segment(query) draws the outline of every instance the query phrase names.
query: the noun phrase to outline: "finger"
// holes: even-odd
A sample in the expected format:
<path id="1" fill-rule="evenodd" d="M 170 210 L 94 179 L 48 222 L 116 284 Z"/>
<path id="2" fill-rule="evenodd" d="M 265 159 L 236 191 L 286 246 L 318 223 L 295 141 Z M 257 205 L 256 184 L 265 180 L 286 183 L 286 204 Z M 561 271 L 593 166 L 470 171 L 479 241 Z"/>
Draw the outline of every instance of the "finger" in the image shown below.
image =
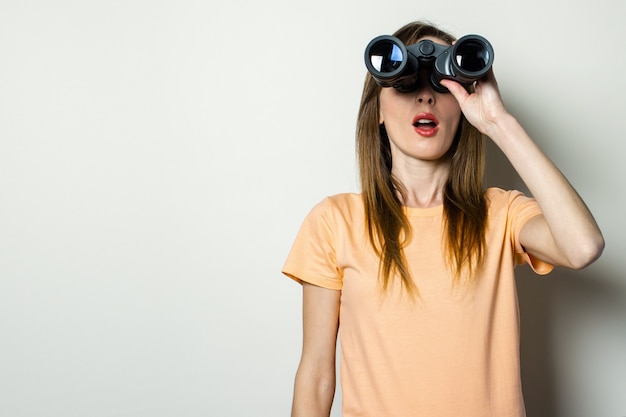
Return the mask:
<path id="1" fill-rule="evenodd" d="M 447 88 L 450 92 L 457 100 L 459 103 L 463 103 L 467 98 L 469 94 L 464 87 L 460 84 L 456 82 L 451 80 L 444 79 L 440 81 L 440 84 Z"/>
<path id="2" fill-rule="evenodd" d="M 494 74 L 493 69 L 494 68 L 490 68 L 488 72 L 481 79 L 477 80 L 477 84 L 479 82 L 482 84 L 489 83 L 497 87 L 497 81 Z"/>

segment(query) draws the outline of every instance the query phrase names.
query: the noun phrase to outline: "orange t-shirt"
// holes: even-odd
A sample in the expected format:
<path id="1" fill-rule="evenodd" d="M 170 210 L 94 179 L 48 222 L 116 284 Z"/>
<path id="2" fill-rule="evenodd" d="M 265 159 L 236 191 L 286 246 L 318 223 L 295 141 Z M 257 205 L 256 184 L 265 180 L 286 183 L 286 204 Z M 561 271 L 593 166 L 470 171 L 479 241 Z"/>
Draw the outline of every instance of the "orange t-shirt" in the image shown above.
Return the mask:
<path id="1" fill-rule="evenodd" d="M 412 300 L 402 291 L 397 278 L 384 294 L 378 279 L 378 259 L 367 237 L 362 196 L 357 194 L 342 194 L 327 198 L 317 205 L 306 218 L 283 268 L 283 273 L 299 282 L 304 281 L 341 292 L 339 337 L 341 348 L 340 373 L 344 417 L 451 417 L 524 417 L 525 413 L 521 387 L 519 359 L 519 320 L 516 288 L 513 270 L 516 264 L 527 263 L 539 274 L 549 273 L 552 266 L 529 256 L 519 242 L 519 232 L 527 220 L 541 212 L 536 202 L 518 192 L 490 188 L 486 193 L 488 204 L 487 250 L 484 265 L 477 285 L 463 284 L 452 286 L 450 269 L 444 263 L 442 248 L 442 207 L 422 209 L 405 208 L 412 228 L 412 239 L 404 252 L 421 297 Z"/>

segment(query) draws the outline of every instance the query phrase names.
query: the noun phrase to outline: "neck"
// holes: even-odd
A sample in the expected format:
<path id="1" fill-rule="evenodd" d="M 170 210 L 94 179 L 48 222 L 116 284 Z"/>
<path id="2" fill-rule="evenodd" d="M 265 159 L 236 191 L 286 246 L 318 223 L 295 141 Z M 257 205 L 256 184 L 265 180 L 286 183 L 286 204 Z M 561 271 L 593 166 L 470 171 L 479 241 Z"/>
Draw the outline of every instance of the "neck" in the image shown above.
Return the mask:
<path id="1" fill-rule="evenodd" d="M 449 175 L 449 161 L 416 161 L 414 160 L 409 163 L 403 163 L 399 161 L 395 161 L 392 169 L 392 175 L 402 184 L 403 189 L 399 196 L 400 200 L 404 206 L 418 208 L 426 208 L 435 207 L 443 204 L 444 189 Z"/>

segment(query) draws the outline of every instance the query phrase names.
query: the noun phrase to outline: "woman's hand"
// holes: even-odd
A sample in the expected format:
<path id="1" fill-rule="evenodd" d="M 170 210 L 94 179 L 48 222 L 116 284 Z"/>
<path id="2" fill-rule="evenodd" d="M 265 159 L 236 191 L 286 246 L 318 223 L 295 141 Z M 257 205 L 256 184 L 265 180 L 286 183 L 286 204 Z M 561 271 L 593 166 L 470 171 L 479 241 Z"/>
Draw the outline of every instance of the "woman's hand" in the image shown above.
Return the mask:
<path id="1" fill-rule="evenodd" d="M 559 170 L 531 139 L 520 124 L 504 107 L 493 72 L 490 71 L 487 76 L 477 82 L 474 93 L 468 93 L 463 86 L 456 82 L 442 79 L 441 84 L 448 88 L 459 104 L 463 113 L 469 122 L 494 142 L 508 159 L 542 209 L 543 215 L 535 217 L 526 223 L 520 233 L 520 241 L 529 254 L 552 264 L 575 269 L 583 268 L 598 258 L 604 249 L 604 240 L 601 232 L 591 213 L 575 190 Z"/>
<path id="2" fill-rule="evenodd" d="M 503 117 L 508 114 L 501 98 L 498 86 L 492 68 L 486 76 L 479 80 L 475 84 L 475 92 L 470 93 L 460 84 L 451 80 L 442 80 L 440 83 L 448 89 L 458 102 L 464 115 L 469 122 L 484 134 L 488 135 Z"/>

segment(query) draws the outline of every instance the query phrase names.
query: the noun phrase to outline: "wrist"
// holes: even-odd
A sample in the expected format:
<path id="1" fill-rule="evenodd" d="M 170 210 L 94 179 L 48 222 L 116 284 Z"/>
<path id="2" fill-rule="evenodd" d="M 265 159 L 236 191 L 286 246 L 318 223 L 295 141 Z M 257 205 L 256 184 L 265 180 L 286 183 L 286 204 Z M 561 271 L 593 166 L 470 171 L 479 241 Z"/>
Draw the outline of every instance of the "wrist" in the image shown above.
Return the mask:
<path id="1" fill-rule="evenodd" d="M 490 123 L 486 127 L 484 133 L 493 141 L 497 143 L 519 130 L 522 129 L 517 119 L 507 112 L 497 117 Z"/>

